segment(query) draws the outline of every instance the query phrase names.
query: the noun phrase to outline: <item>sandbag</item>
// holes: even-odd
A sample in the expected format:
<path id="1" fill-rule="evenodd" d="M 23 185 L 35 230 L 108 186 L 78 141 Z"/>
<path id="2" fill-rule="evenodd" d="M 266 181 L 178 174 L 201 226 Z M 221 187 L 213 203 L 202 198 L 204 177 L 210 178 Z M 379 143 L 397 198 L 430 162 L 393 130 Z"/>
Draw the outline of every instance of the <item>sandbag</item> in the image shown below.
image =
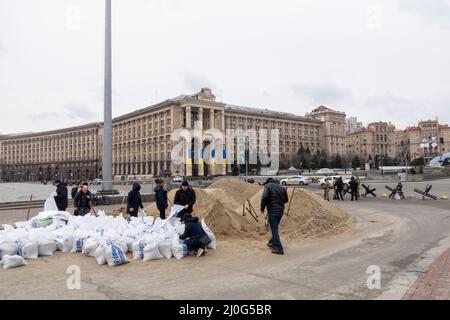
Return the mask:
<path id="1" fill-rule="evenodd" d="M 211 242 L 207 247 L 215 250 L 217 246 L 217 240 L 214 234 L 206 224 L 205 219 L 202 219 L 201 224 L 203 229 L 208 236 L 211 240 Z"/>
<path id="2" fill-rule="evenodd" d="M 19 245 L 18 251 L 18 255 L 22 256 L 25 259 L 37 259 L 39 254 L 38 245 L 37 243 L 29 241 L 25 242 L 21 242 Z"/>
<path id="3" fill-rule="evenodd" d="M 159 243 L 159 251 L 164 258 L 170 259 L 172 256 L 172 241 L 169 237 L 168 239 L 165 239 Z"/>
<path id="4" fill-rule="evenodd" d="M 57 246 L 55 241 L 48 240 L 44 240 L 38 243 L 38 255 L 41 256 L 52 256 L 55 251 L 57 250 Z"/>
<path id="5" fill-rule="evenodd" d="M 187 256 L 187 246 L 184 242 L 180 241 L 179 237 L 178 235 L 174 235 L 172 239 L 172 253 L 174 257 L 178 260 L 179 260 Z"/>
<path id="6" fill-rule="evenodd" d="M 56 192 L 55 192 L 45 201 L 44 208 L 44 212 L 53 211 L 58 211 L 58 209 L 55 201 L 54 196 L 56 196 Z"/>
<path id="7" fill-rule="evenodd" d="M 79 237 L 79 236 L 74 239 L 73 246 L 71 252 L 74 253 L 81 253 L 83 249 L 83 244 L 85 240 L 85 238 L 83 237 Z"/>
<path id="8" fill-rule="evenodd" d="M 100 246 L 98 246 L 94 253 L 95 259 L 96 257 L 97 262 L 99 265 L 103 265 L 107 263 L 106 254 L 106 246 L 102 245 Z"/>
<path id="9" fill-rule="evenodd" d="M 0 260 L 3 256 L 8 255 L 15 256 L 18 252 L 18 243 L 16 242 L 2 242 L 4 243 L 0 243 Z"/>
<path id="10" fill-rule="evenodd" d="M 0 262 L 1 265 L 3 265 L 3 268 L 6 269 L 13 268 L 25 265 L 27 264 L 24 258 L 18 255 L 5 255 Z"/>
<path id="11" fill-rule="evenodd" d="M 133 258 L 134 260 L 143 259 L 144 255 L 144 249 L 146 245 L 146 243 L 144 239 L 140 239 L 140 240 L 133 242 L 132 248 Z"/>
<path id="12" fill-rule="evenodd" d="M 92 238 L 88 238 L 84 243 L 83 246 L 82 253 L 88 256 L 95 257 L 95 252 L 99 245 L 97 240 Z"/>
<path id="13" fill-rule="evenodd" d="M 107 262 L 110 267 L 121 265 L 129 262 L 128 259 L 123 251 L 121 247 L 113 243 L 110 243 L 106 248 L 105 253 Z"/>
<path id="14" fill-rule="evenodd" d="M 159 245 L 157 240 L 155 239 L 145 246 L 144 251 L 144 255 L 143 260 L 144 262 L 149 261 L 160 259 L 164 258 L 163 257 L 160 252 L 159 249 Z"/>

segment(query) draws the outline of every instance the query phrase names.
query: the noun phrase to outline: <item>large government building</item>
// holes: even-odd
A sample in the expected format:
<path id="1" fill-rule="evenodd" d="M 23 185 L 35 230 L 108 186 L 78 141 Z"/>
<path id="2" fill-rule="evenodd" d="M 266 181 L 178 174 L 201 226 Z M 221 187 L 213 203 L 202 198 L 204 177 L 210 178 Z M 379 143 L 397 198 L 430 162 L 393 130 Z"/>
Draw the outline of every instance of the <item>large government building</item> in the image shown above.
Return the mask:
<path id="1" fill-rule="evenodd" d="M 310 149 L 312 153 L 325 149 L 329 155 L 345 152 L 345 113 L 332 110 L 321 106 L 304 116 L 256 108 L 237 106 L 218 102 L 210 89 L 204 88 L 194 95 L 182 95 L 113 119 L 113 176 L 156 175 L 168 173 L 192 176 L 217 175 L 232 174 L 234 163 L 223 163 L 215 165 L 197 164 L 176 165 L 171 160 L 172 147 L 171 134 L 177 128 L 193 129 L 195 122 L 204 130 L 211 128 L 220 129 L 223 133 L 227 129 L 269 129 L 278 129 L 280 134 L 279 149 L 281 158 L 289 160 L 296 154 L 301 145 Z M 44 132 L 0 136 L 0 177 L 2 181 L 35 180 L 48 180 L 58 177 L 75 180 L 96 178 L 102 175 L 102 123 L 94 123 L 83 126 Z"/>
<path id="2" fill-rule="evenodd" d="M 132 176 L 152 176 L 164 174 L 176 174 L 188 176 L 203 176 L 232 174 L 236 172 L 237 164 L 227 159 L 219 163 L 207 164 L 201 161 L 197 164 L 188 161 L 184 164 L 176 164 L 171 161 L 172 144 L 171 137 L 173 130 L 183 128 L 192 131 L 194 127 L 204 130 L 215 128 L 224 133 L 229 129 L 256 129 L 277 129 L 279 133 L 279 145 L 280 161 L 284 165 L 299 165 L 292 162 L 301 145 L 313 154 L 324 149 L 330 157 L 338 154 L 348 158 L 359 156 L 363 162 L 377 156 L 401 159 L 406 163 L 421 156 L 428 160 L 437 155 L 450 151 L 450 126 L 437 123 L 437 119 L 420 122 L 417 126 L 398 131 L 393 124 L 384 122 L 374 122 L 365 127 L 358 125 L 350 126 L 345 113 L 320 106 L 303 116 L 257 108 L 237 106 L 219 102 L 209 88 L 203 88 L 197 94 L 179 96 L 131 113 L 113 119 L 113 173 L 116 179 Z M 102 176 L 102 147 L 103 125 L 99 122 L 76 127 L 37 133 L 29 133 L 0 136 L 0 181 L 26 181 L 49 180 L 59 177 L 72 180 L 97 178 Z M 188 153 L 191 155 L 202 153 L 208 142 L 204 142 L 199 151 L 193 143 Z"/>

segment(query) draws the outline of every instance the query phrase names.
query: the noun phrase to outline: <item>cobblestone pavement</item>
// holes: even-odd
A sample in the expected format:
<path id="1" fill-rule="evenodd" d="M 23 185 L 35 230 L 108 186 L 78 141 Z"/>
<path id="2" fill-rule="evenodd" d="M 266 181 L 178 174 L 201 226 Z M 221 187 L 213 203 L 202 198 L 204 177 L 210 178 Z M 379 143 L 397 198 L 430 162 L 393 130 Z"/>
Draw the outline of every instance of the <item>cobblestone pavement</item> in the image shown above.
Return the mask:
<path id="1" fill-rule="evenodd" d="M 403 298 L 406 300 L 448 300 L 450 297 L 450 247 L 434 261 L 423 275 L 417 279 L 416 283 L 407 291 Z"/>

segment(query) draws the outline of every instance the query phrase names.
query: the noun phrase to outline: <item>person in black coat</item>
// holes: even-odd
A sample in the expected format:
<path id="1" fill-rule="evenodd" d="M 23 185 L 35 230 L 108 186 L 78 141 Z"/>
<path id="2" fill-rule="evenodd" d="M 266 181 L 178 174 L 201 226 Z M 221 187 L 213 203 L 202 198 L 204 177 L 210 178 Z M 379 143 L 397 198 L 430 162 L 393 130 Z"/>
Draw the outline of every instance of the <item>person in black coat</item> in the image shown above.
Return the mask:
<path id="1" fill-rule="evenodd" d="M 203 229 L 199 221 L 199 217 L 194 217 L 190 214 L 188 212 L 185 216 L 185 232 L 179 237 L 181 240 L 185 240 L 185 243 L 187 247 L 188 251 L 192 251 L 197 252 L 198 257 L 202 255 L 202 254 L 206 252 L 206 246 L 202 244 L 202 240 L 205 236 L 208 237 L 206 233 Z"/>
<path id="2" fill-rule="evenodd" d="M 89 190 L 89 187 L 87 183 L 84 183 L 82 188 L 76 195 L 74 201 L 76 209 L 76 214 L 82 216 L 86 215 L 86 214 L 90 213 L 91 209 L 92 194 Z"/>
<path id="3" fill-rule="evenodd" d="M 358 200 L 357 194 L 358 186 L 357 182 L 354 177 L 351 177 L 349 184 L 350 192 L 351 190 L 351 201 L 356 200 L 354 201 Z"/>
<path id="4" fill-rule="evenodd" d="M 165 212 L 168 207 L 168 203 L 167 190 L 164 189 L 164 182 L 162 179 L 158 179 L 157 181 L 156 179 L 157 186 L 154 190 L 156 199 L 156 205 L 158 209 L 160 212 L 160 218 L 162 219 L 166 219 Z"/>
<path id="5" fill-rule="evenodd" d="M 58 194 L 54 197 L 56 204 L 56 205 L 59 211 L 66 211 L 68 206 L 68 189 L 65 183 L 58 179 L 54 183 L 57 189 L 56 190 L 56 194 Z"/>
<path id="6" fill-rule="evenodd" d="M 174 202 L 175 205 L 180 205 L 184 207 L 184 209 L 179 212 L 177 216 L 177 217 L 182 219 L 182 221 L 184 221 L 183 219 L 185 214 L 191 214 L 193 211 L 193 207 L 196 201 L 196 195 L 194 190 L 190 187 L 188 182 L 186 181 L 187 180 L 183 181 L 181 186 L 179 190 L 178 189 L 175 195 Z"/>
<path id="7" fill-rule="evenodd" d="M 127 213 L 131 215 L 132 216 L 137 217 L 139 209 L 143 209 L 144 207 L 142 201 L 140 192 L 141 188 L 141 187 L 139 183 L 133 183 L 132 190 L 129 192 L 127 202 Z"/>
<path id="8" fill-rule="evenodd" d="M 337 196 L 337 200 L 344 200 L 343 195 L 344 184 L 342 179 L 340 176 L 337 180 L 335 185 L 336 185 Z"/>
<path id="9" fill-rule="evenodd" d="M 264 190 L 261 201 L 261 211 L 262 215 L 267 207 L 268 215 L 268 220 L 272 233 L 272 237 L 268 243 L 267 246 L 272 249 L 272 253 L 277 254 L 284 254 L 284 249 L 281 242 L 279 235 L 279 225 L 281 220 L 284 213 L 285 204 L 288 202 L 288 195 L 286 189 L 280 185 L 279 181 L 272 178 L 268 178 L 264 184 Z"/>

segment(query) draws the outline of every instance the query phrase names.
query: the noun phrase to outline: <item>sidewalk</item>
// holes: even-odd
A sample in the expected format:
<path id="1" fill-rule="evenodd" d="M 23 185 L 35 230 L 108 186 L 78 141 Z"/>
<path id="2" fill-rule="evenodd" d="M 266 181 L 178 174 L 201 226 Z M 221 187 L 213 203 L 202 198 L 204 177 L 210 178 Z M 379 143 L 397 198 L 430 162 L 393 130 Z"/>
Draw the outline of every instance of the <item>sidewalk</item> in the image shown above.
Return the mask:
<path id="1" fill-rule="evenodd" d="M 405 300 L 450 300 L 450 247 L 432 263 L 424 274 L 419 277 L 415 283 L 405 294 L 402 299 Z"/>

